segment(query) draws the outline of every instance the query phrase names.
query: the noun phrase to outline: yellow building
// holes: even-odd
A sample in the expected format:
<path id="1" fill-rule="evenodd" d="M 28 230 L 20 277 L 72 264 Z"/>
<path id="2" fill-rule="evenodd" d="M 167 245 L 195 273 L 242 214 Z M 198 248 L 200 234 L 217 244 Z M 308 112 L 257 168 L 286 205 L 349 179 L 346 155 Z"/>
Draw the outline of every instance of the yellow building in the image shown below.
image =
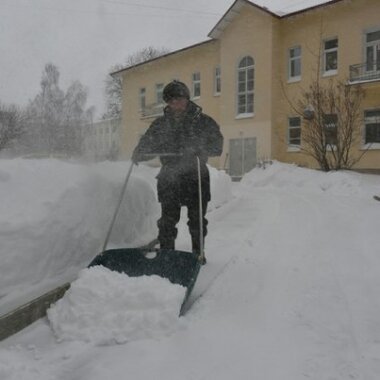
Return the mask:
<path id="1" fill-rule="evenodd" d="M 236 0 L 210 32 L 207 41 L 173 52 L 147 62 L 130 67 L 113 74 L 123 78 L 123 100 L 121 149 L 124 157 L 129 157 L 139 138 L 149 125 L 163 111 L 162 91 L 165 84 L 176 78 L 187 84 L 191 91 L 192 99 L 220 124 L 225 140 L 223 156 L 210 162 L 217 167 L 227 169 L 232 177 L 238 177 L 251 169 L 260 161 L 270 158 L 311 167 L 318 167 L 318 163 L 303 151 L 302 131 L 305 126 L 302 116 L 294 112 L 292 105 L 296 104 L 302 93 L 313 81 L 318 80 L 321 84 L 337 79 L 345 81 L 349 87 L 360 85 L 366 90 L 366 96 L 361 105 L 361 138 L 356 141 L 352 150 L 354 155 L 359 155 L 368 149 L 355 168 L 360 169 L 380 169 L 380 2 L 376 0 L 338 0 L 325 2 L 320 5 L 283 15 L 276 14 L 247 0 Z"/>

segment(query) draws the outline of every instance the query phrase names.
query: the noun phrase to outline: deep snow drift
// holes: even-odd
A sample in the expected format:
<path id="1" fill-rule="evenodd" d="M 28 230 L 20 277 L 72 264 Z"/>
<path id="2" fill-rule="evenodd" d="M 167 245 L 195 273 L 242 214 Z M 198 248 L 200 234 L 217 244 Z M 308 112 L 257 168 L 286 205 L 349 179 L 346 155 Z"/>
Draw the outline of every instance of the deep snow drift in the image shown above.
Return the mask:
<path id="1" fill-rule="evenodd" d="M 69 380 L 73 379 L 96 380 L 129 378 L 143 380 L 156 378 L 169 380 L 188 379 L 194 380 L 209 379 L 214 380 L 247 379 L 270 380 L 337 379 L 378 380 L 380 369 L 380 237 L 378 231 L 380 204 L 371 197 L 380 193 L 380 177 L 349 172 L 323 173 L 276 162 L 265 169 L 254 169 L 239 183 L 232 184 L 233 198 L 228 195 L 232 185 L 224 174 L 215 172 L 213 176 L 220 179 L 218 187 L 213 186 L 215 200 L 220 197 L 219 207 L 212 206 L 208 214 L 209 232 L 206 241 L 207 264 L 202 268 L 190 299 L 188 312 L 180 320 L 173 319 L 174 308 L 164 319 L 164 309 L 156 308 L 159 325 L 148 324 L 147 334 L 137 326 L 144 321 L 137 319 L 129 325 L 122 320 L 129 314 L 113 304 L 120 285 L 105 288 L 101 281 L 91 281 L 95 296 L 89 303 L 79 302 L 73 311 L 75 316 L 78 306 L 92 307 L 97 298 L 105 294 L 111 299 L 109 310 L 103 310 L 110 330 L 119 326 L 127 332 L 131 325 L 137 328 L 135 339 L 120 339 L 123 344 L 100 346 L 95 339 L 87 343 L 79 333 L 76 319 L 57 319 L 57 326 L 74 327 L 69 340 L 58 341 L 47 319 L 41 320 L 20 333 L 0 343 L 0 378 L 7 380 Z M 154 187 L 154 170 L 141 166 L 137 184 L 130 192 L 131 196 L 148 183 L 147 195 Z M 186 249 L 190 245 L 185 214 L 179 224 L 178 249 Z M 102 164 L 118 179 L 116 188 L 120 188 L 120 165 L 126 172 L 126 164 Z M 53 184 L 60 175 L 61 163 L 47 162 L 51 166 L 50 179 Z M 78 168 L 74 165 L 65 172 L 65 183 L 74 183 Z M 138 305 L 144 307 L 166 295 L 160 294 L 150 299 L 139 296 Z M 83 199 L 92 198 L 93 186 L 84 188 L 77 182 L 78 192 L 84 192 Z M 155 224 L 144 224 L 147 237 L 156 234 Z M 100 219 L 105 212 L 103 194 L 97 206 Z M 65 221 L 72 213 L 61 213 L 61 225 L 70 224 Z M 44 262 L 35 260 L 36 271 Z M 174 321 L 168 329 L 163 320 Z M 94 165 L 93 172 L 97 174 L 100 166 Z M 23 283 L 31 281 L 26 274 Z M 74 243 L 70 235 L 68 246 Z M 122 321 L 118 326 L 117 315 Z M 120 330 L 114 336 L 122 336 Z"/>

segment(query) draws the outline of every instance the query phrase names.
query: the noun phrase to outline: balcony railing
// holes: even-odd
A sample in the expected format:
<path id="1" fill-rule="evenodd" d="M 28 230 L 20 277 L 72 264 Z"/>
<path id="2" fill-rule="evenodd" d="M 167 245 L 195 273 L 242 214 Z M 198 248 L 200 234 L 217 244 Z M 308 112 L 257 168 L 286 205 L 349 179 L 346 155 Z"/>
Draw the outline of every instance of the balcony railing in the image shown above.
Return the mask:
<path id="1" fill-rule="evenodd" d="M 141 114 L 143 118 L 155 117 L 163 115 L 163 110 L 165 105 L 162 103 L 156 103 L 148 105 L 147 105 L 141 110 Z"/>
<path id="2" fill-rule="evenodd" d="M 359 82 L 374 81 L 380 80 L 380 61 L 373 61 L 375 62 L 370 62 L 352 65 L 351 65 L 349 70 L 350 76 L 350 81 L 351 83 L 355 82 Z"/>

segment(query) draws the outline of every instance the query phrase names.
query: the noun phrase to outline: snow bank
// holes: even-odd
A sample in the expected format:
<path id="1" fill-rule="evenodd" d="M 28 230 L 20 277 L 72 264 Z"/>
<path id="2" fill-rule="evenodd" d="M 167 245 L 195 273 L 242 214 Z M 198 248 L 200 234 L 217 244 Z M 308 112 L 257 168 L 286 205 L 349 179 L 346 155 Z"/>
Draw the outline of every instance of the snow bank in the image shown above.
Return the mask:
<path id="1" fill-rule="evenodd" d="M 124 274 L 118 273 L 101 266 L 97 266 L 81 271 L 78 279 L 74 281 L 64 297 L 48 310 L 48 318 L 58 340 L 81 340 L 98 344 L 124 343 L 129 341 L 147 338 L 154 338 L 167 335 L 179 327 L 179 311 L 185 296 L 186 288 L 176 284 L 172 284 L 169 280 L 156 276 L 129 277 Z"/>
<path id="2" fill-rule="evenodd" d="M 265 169 L 259 168 L 255 168 L 244 176 L 241 183 L 243 187 L 258 187 L 279 188 L 305 191 L 305 190 L 318 193 L 328 193 L 332 195 L 339 195 L 348 196 L 353 195 L 361 197 L 367 197 L 379 191 L 378 186 L 375 180 L 374 188 L 368 191 L 368 180 L 371 176 L 348 171 L 332 171 L 328 173 L 309 169 L 296 166 L 297 165 L 286 164 L 274 161 L 272 165 L 267 165 Z M 366 179 L 364 187 L 363 179 Z"/>
<path id="3" fill-rule="evenodd" d="M 41 292 L 74 278 L 79 270 L 85 267 L 100 250 L 117 203 L 129 163 L 108 163 L 89 165 L 82 165 L 53 160 L 28 160 L 16 159 L 0 161 L 0 196 L 2 200 L 0 204 L 0 254 L 2 259 L 0 273 L 0 315 L 14 306 L 12 300 L 26 295 L 26 288 L 36 296 Z M 153 177 L 151 169 L 144 167 L 133 173 L 110 240 L 110 246 L 130 246 L 142 244 L 156 236 L 156 220 L 159 208 L 154 189 L 146 178 Z"/>
<path id="4" fill-rule="evenodd" d="M 221 206 L 231 200 L 233 196 L 232 193 L 232 181 L 230 176 L 223 171 L 219 171 L 212 167 L 209 167 L 210 175 L 211 194 L 212 194 L 211 200 L 208 205 L 208 210 L 210 211 Z"/>

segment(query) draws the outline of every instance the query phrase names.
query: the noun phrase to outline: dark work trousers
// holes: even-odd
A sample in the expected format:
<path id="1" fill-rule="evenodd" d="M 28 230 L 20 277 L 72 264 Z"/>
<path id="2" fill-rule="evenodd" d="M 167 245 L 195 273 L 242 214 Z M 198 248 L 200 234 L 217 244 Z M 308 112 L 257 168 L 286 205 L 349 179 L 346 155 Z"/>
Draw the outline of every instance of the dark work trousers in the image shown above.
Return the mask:
<path id="1" fill-rule="evenodd" d="M 163 249 L 175 249 L 175 241 L 178 231 L 176 226 L 180 219 L 181 208 L 182 204 L 178 202 L 167 201 L 165 202 L 161 202 L 161 217 L 157 223 L 159 231 L 158 239 L 160 243 L 160 247 Z M 192 248 L 193 252 L 200 253 L 200 230 L 198 197 L 192 201 L 188 201 L 183 205 L 187 207 L 188 211 L 188 225 L 192 243 Z M 207 210 L 208 201 L 202 201 L 203 223 L 203 239 L 207 234 L 207 226 L 208 222 L 205 217 Z"/>

